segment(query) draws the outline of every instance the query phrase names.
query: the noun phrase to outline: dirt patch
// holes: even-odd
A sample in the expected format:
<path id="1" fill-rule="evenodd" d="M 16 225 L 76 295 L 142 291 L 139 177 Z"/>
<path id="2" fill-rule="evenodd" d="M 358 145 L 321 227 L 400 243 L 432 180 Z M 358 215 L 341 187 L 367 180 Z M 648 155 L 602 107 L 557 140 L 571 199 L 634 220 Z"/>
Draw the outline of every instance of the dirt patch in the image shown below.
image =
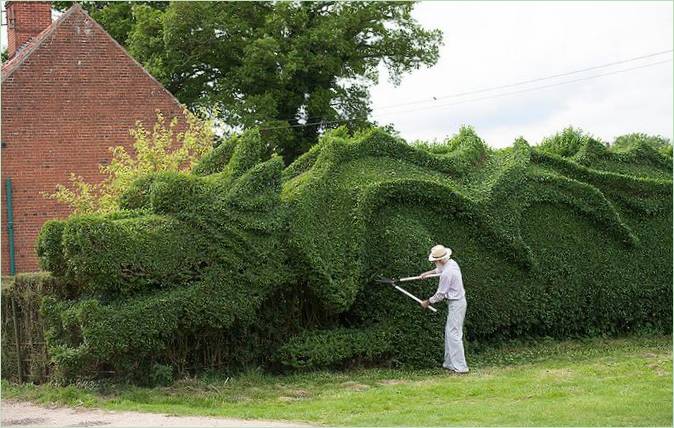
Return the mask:
<path id="1" fill-rule="evenodd" d="M 357 383 L 352 381 L 348 381 L 341 384 L 341 386 L 342 386 L 348 389 L 356 391 L 364 391 L 369 389 L 370 388 L 368 385 L 362 384 Z"/>
<path id="2" fill-rule="evenodd" d="M 301 389 L 291 390 L 290 393 L 291 395 L 298 398 L 307 398 L 311 395 L 308 391 Z"/>
<path id="3" fill-rule="evenodd" d="M 301 389 L 294 389 L 292 390 L 283 391 L 288 395 L 281 396 L 277 399 L 280 401 L 285 402 L 297 401 L 309 398 L 311 395 L 311 393 L 305 390 Z"/>
<path id="4" fill-rule="evenodd" d="M 2 418 L 0 422 L 0 426 L 25 426 L 56 427 L 73 426 L 77 427 L 92 426 L 105 426 L 109 425 L 117 427 L 151 426 L 158 427 L 293 427 L 309 426 L 300 423 L 208 417 L 188 417 L 149 413 L 108 411 L 97 409 L 54 407 L 48 408 L 25 402 L 10 400 L 1 400 Z M 24 415 L 31 415 L 31 418 L 25 418 Z"/>
<path id="5" fill-rule="evenodd" d="M 541 372 L 541 377 L 546 377 L 558 379 L 566 379 L 572 377 L 572 373 L 571 370 L 564 368 L 560 368 L 562 369 L 547 369 Z"/>
<path id="6" fill-rule="evenodd" d="M 659 363 L 652 363 L 647 365 L 647 367 L 654 371 L 656 375 L 661 377 L 669 374 L 661 367 Z"/>
<path id="7" fill-rule="evenodd" d="M 390 379 L 392 380 L 384 380 L 378 383 L 381 385 L 395 385 L 406 384 L 409 382 L 402 380 Z"/>

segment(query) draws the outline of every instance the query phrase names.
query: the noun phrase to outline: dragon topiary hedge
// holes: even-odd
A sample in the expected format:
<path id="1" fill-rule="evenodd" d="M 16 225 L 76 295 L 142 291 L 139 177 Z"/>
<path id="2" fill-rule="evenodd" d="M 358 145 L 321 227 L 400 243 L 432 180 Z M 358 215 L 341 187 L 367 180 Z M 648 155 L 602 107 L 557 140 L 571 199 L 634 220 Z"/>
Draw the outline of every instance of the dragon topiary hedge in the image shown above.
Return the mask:
<path id="1" fill-rule="evenodd" d="M 80 216 L 45 224 L 37 248 L 43 264 L 63 285 L 45 298 L 42 308 L 50 354 L 59 375 L 67 378 L 111 372 L 144 379 L 160 372 L 209 369 L 234 370 L 253 365 L 272 367 L 337 367 L 359 362 L 414 367 L 437 365 L 441 361 L 445 305 L 434 316 L 392 289 L 372 281 L 379 274 L 396 277 L 428 271 L 427 252 L 436 242 L 451 246 L 463 272 L 468 302 L 466 337 L 470 344 L 527 336 L 563 337 L 621 333 L 644 328 L 672 331 L 672 158 L 643 143 L 626 150 L 614 151 L 592 138 L 561 134 L 535 148 L 520 139 L 507 149 L 491 150 L 471 129 L 466 128 L 442 145 L 411 145 L 379 128 L 350 137 L 341 129 L 325 135 L 319 144 L 286 168 L 278 157 L 265 160 L 266 149 L 257 133 L 249 131 L 217 147 L 189 174 L 158 174 L 138 180 L 122 198 L 123 211 L 108 216 Z M 426 297 L 434 293 L 436 281 L 409 284 L 410 292 Z"/>

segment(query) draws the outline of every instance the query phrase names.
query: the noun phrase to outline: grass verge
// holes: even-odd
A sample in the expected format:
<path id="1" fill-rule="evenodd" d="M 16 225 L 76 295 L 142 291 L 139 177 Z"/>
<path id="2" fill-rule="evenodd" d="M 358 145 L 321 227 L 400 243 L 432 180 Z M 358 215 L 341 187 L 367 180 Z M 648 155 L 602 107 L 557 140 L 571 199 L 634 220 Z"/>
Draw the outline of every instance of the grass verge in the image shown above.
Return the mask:
<path id="1" fill-rule="evenodd" d="M 148 388 L 100 383 L 82 383 L 65 387 L 50 385 L 17 385 L 2 381 L 2 397 L 73 406 L 97 407 L 107 409 L 166 413 L 173 415 L 197 415 L 297 421 L 314 424 L 360 426 L 448 426 L 672 426 L 672 336 L 633 337 L 619 339 L 588 339 L 580 341 L 544 341 L 531 344 L 509 344 L 468 356 L 472 372 L 466 376 L 448 376 L 441 370 L 418 370 L 366 369 L 343 372 L 315 372 L 276 376 L 253 371 L 231 378 L 212 376 L 180 380 L 166 388 Z"/>

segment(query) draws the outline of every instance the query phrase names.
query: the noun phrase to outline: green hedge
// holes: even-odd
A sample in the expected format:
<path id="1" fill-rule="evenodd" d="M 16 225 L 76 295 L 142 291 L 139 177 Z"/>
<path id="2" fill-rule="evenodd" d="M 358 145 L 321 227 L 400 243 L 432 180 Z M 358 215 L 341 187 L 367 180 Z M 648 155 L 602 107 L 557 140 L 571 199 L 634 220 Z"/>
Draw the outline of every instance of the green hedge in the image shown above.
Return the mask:
<path id="1" fill-rule="evenodd" d="M 468 301 L 466 335 L 469 345 L 526 336 L 564 337 L 621 333 L 645 329 L 672 331 L 672 157 L 646 144 L 612 148 L 571 128 L 534 148 L 520 138 L 508 149 L 492 150 L 468 127 L 439 145 L 410 144 L 377 128 L 350 137 L 343 128 L 326 134 L 319 144 L 286 168 L 278 157 L 263 161 L 268 155 L 259 135 L 251 131 L 223 143 L 190 174 L 156 174 L 137 181 L 122 198 L 127 211 L 110 216 L 77 217 L 45 225 L 38 246 L 42 264 L 67 285 L 68 294 L 50 293 L 43 308 L 49 329 L 47 335 L 56 370 L 60 377 L 71 378 L 109 371 L 144 382 L 165 381 L 170 374 L 211 368 L 233 370 L 250 365 L 295 368 L 342 367 L 357 362 L 417 367 L 438 365 L 442 357 L 446 304 L 438 304 L 439 314 L 428 313 L 392 288 L 372 281 L 377 276 L 406 276 L 431 269 L 426 257 L 430 247 L 440 242 L 451 247 L 463 273 Z M 410 291 L 425 298 L 433 294 L 438 281 L 409 283 Z"/>
<path id="2" fill-rule="evenodd" d="M 77 294 L 75 299 L 63 299 L 58 295 L 48 296 L 43 307 L 49 327 L 47 335 L 58 376 L 67 379 L 85 374 L 93 376 L 102 371 L 140 375 L 148 370 L 148 365 L 138 365 L 139 358 L 161 366 L 175 361 L 167 344 L 176 341 L 178 337 L 193 337 L 203 330 L 219 331 L 231 335 L 229 342 L 240 343 L 238 335 L 227 331 L 233 328 L 255 331 L 259 312 L 271 298 L 282 299 L 291 277 L 286 261 L 286 252 L 283 243 L 283 210 L 280 203 L 282 160 L 274 156 L 270 161 L 255 165 L 235 178 L 224 173 L 203 177 L 178 174 L 159 174 L 153 177 L 147 196 L 149 212 L 141 216 L 122 217 L 92 216 L 70 218 L 63 227 L 46 226 L 40 238 L 42 266 L 53 266 L 63 259 L 62 277 Z M 230 359 L 229 364 L 233 366 L 256 360 L 260 356 L 249 354 Z M 203 364 L 208 356 L 183 357 L 182 365 Z M 229 343 L 213 353 L 237 355 Z M 277 313 L 272 326 L 286 319 L 283 313 Z M 292 322 L 284 322 L 280 329 L 292 329 Z"/>
<path id="3" fill-rule="evenodd" d="M 203 176 L 218 173 L 223 173 L 229 176 L 237 177 L 259 163 L 267 156 L 268 148 L 260 136 L 259 132 L 253 130 L 249 130 L 239 135 L 235 135 L 225 141 L 201 160 L 193 169 L 193 174 Z"/>
<path id="4" fill-rule="evenodd" d="M 447 145 L 407 156 L 410 147 L 378 130 L 348 140 L 326 139 L 319 154 L 311 153 L 312 165 L 286 182 L 286 196 L 291 212 L 291 241 L 299 264 L 312 266 L 306 274 L 308 285 L 319 297 L 325 311 L 337 313 L 351 325 L 386 325 L 398 334 L 393 337 L 393 360 L 403 365 L 426 366 L 440 363 L 445 306 L 439 315 L 422 314 L 404 295 L 370 281 L 377 275 L 405 276 L 430 269 L 425 257 L 430 246 L 440 242 L 452 247 L 463 270 L 469 303 L 465 332 L 470 341 L 492 341 L 514 337 L 543 335 L 560 337 L 619 333 L 645 328 L 671 330 L 672 246 L 671 237 L 671 160 L 651 150 L 629 152 L 619 157 L 591 138 L 569 142 L 579 159 L 564 158 L 520 140 L 511 148 L 498 151 L 476 150 L 478 139 L 466 128 Z M 424 297 L 434 293 L 435 282 L 410 284 L 411 291 Z M 293 342 L 298 357 L 319 345 L 307 338 L 306 346 Z M 642 175 L 624 175 L 625 161 Z M 463 163 L 448 155 L 465 152 Z M 284 351 L 286 363 L 292 365 L 296 358 Z M 655 178 L 654 167 L 670 179 Z M 601 170 L 592 168 L 592 161 L 601 162 Z"/>
<path id="5" fill-rule="evenodd" d="M 311 331 L 293 337 L 278 350 L 275 357 L 281 364 L 290 368 L 297 369 L 332 367 L 342 368 L 345 363 L 358 364 L 385 360 L 392 350 L 392 334 L 385 329 L 380 328 L 365 330 L 337 328 L 329 331 Z"/>
<path id="6" fill-rule="evenodd" d="M 21 366 L 22 380 L 39 383 L 48 380 L 52 372 L 52 367 L 44 336 L 45 324 L 40 309 L 43 297 L 47 294 L 58 294 L 63 288 L 63 283 L 48 273 L 39 273 L 19 274 L 15 276 L 2 278 L 1 310 L 2 314 L 2 321 L 0 325 L 1 374 L 3 379 L 19 380 L 19 359 Z M 20 352 L 17 356 L 17 347 Z"/>

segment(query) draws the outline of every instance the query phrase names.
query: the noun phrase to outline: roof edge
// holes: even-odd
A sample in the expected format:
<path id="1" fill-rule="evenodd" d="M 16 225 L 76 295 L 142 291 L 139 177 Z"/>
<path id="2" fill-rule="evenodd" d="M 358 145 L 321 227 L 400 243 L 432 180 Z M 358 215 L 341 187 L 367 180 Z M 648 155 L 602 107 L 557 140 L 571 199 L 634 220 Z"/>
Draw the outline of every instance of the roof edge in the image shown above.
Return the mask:
<path id="1" fill-rule="evenodd" d="M 64 13 L 55 21 L 51 23 L 49 27 L 48 27 L 34 39 L 32 43 L 25 47 L 26 52 L 19 52 L 22 56 L 5 74 L 3 71 L 0 82 L 4 82 L 9 77 L 26 61 L 26 59 L 48 39 L 64 21 L 65 19 L 71 15 L 77 10 L 83 10 L 81 6 L 77 3 L 76 3 Z M 2 66 L 9 64 L 11 60 L 6 63 Z"/>
<path id="2" fill-rule="evenodd" d="M 74 3 L 68 10 L 55 21 L 36 38 L 34 45 L 29 46 L 25 49 L 30 49 L 24 55 L 17 64 L 12 67 L 7 73 L 2 73 L 0 82 L 3 82 L 13 74 L 33 52 L 41 46 L 44 42 L 64 21 L 68 17 L 77 11 L 82 13 L 87 16 L 96 27 L 118 48 L 138 67 L 162 90 L 174 101 L 177 106 L 184 110 L 186 107 L 160 82 L 146 70 L 144 66 L 131 56 L 127 50 L 121 45 L 93 18 L 83 9 L 79 3 Z"/>
<path id="3" fill-rule="evenodd" d="M 104 29 L 100 23 L 99 23 L 93 18 L 83 9 L 76 3 L 75 5 L 81 9 L 83 13 L 87 15 L 91 20 L 114 45 L 123 51 L 126 56 L 138 67 L 168 95 L 177 105 L 183 109 L 187 108 L 159 81 L 151 74 L 147 70 L 143 65 L 139 62 L 120 44 Z"/>

